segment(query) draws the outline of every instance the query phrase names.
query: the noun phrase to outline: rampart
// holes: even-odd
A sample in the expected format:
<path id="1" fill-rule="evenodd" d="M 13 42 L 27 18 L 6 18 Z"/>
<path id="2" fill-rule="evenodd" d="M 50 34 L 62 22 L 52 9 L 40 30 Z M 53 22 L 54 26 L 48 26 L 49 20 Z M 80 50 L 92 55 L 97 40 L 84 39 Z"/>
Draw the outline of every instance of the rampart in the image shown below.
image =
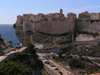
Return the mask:
<path id="1" fill-rule="evenodd" d="M 62 20 L 56 21 L 41 21 L 38 23 L 33 23 L 33 27 L 32 27 L 34 31 L 37 31 L 50 34 L 56 34 L 60 35 L 58 34 L 68 33 L 74 31 L 75 27 L 75 19 L 66 18 L 65 20 L 61 21 Z"/>
<path id="2" fill-rule="evenodd" d="M 84 31 L 95 32 L 99 32 L 100 34 L 100 21 L 96 22 L 98 21 L 95 21 L 91 22 L 91 20 L 86 21 L 88 20 L 76 20 L 76 29 L 81 30 L 79 31 Z"/>

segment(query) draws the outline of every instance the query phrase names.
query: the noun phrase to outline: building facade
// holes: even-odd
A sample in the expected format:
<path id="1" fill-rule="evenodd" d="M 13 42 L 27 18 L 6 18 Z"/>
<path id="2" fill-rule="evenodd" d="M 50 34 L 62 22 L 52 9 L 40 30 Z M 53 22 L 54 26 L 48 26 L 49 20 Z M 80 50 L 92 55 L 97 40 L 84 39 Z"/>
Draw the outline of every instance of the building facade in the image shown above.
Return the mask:
<path id="1" fill-rule="evenodd" d="M 81 20 L 90 20 L 90 13 L 87 12 L 89 11 L 84 11 L 86 12 L 79 13 L 78 19 Z"/>
<path id="2" fill-rule="evenodd" d="M 100 20 L 100 13 L 91 13 L 90 19 L 93 20 Z"/>
<path id="3" fill-rule="evenodd" d="M 76 14 L 72 13 L 68 13 L 67 16 L 69 18 L 77 18 Z"/>

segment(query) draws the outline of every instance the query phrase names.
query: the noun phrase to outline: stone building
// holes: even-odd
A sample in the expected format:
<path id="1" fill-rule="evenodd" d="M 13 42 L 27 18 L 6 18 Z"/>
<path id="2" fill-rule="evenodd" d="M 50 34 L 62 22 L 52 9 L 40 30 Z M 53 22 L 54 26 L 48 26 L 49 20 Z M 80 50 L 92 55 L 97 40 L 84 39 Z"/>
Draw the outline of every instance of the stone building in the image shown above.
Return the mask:
<path id="1" fill-rule="evenodd" d="M 38 13 L 38 15 L 43 17 L 45 15 L 42 13 Z"/>
<path id="2" fill-rule="evenodd" d="M 90 18 L 90 13 L 87 12 L 89 11 L 84 11 L 86 12 L 79 13 L 78 19 L 81 20 L 89 20 Z"/>
<path id="3" fill-rule="evenodd" d="M 40 21 L 44 19 L 43 17 L 38 15 L 34 15 L 33 18 L 33 22 Z"/>
<path id="4" fill-rule="evenodd" d="M 100 20 L 100 13 L 91 13 L 90 19 L 93 20 Z"/>
<path id="5" fill-rule="evenodd" d="M 31 21 L 33 21 L 33 14 L 23 14 L 23 23 Z"/>
<path id="6" fill-rule="evenodd" d="M 23 24 L 23 16 L 19 15 L 17 16 L 17 20 L 16 24 Z"/>
<path id="7" fill-rule="evenodd" d="M 52 15 L 48 15 L 48 21 L 52 21 L 53 18 Z"/>
<path id="8" fill-rule="evenodd" d="M 67 16 L 69 18 L 77 18 L 76 14 L 72 13 L 68 13 Z"/>

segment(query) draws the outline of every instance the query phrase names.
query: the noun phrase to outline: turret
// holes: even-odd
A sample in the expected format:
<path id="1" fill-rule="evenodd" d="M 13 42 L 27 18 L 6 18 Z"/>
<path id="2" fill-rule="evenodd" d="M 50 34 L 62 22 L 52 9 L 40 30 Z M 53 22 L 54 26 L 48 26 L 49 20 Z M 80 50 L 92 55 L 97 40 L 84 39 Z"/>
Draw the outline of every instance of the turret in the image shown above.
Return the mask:
<path id="1" fill-rule="evenodd" d="M 17 16 L 17 20 L 16 24 L 23 24 L 23 16 L 19 15 Z"/>
<path id="2" fill-rule="evenodd" d="M 63 10 L 61 8 L 60 10 L 60 14 L 63 14 Z"/>

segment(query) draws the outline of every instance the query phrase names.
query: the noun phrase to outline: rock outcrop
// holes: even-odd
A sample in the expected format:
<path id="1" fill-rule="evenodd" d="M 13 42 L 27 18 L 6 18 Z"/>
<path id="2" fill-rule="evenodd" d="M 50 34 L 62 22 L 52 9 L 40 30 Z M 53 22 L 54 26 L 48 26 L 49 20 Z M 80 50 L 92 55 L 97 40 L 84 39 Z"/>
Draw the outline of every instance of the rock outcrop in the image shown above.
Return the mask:
<path id="1" fill-rule="evenodd" d="M 31 42 L 30 41 L 31 35 L 33 33 L 28 32 L 24 33 L 23 31 L 23 27 L 21 26 L 16 26 L 15 31 L 17 37 L 20 41 L 24 47 L 27 43 Z"/>
<path id="2" fill-rule="evenodd" d="M 0 41 L 0 55 L 2 55 L 10 52 L 16 49 L 14 48 L 13 48 L 12 44 L 11 44 L 7 41 L 3 40 L 5 41 Z"/>

